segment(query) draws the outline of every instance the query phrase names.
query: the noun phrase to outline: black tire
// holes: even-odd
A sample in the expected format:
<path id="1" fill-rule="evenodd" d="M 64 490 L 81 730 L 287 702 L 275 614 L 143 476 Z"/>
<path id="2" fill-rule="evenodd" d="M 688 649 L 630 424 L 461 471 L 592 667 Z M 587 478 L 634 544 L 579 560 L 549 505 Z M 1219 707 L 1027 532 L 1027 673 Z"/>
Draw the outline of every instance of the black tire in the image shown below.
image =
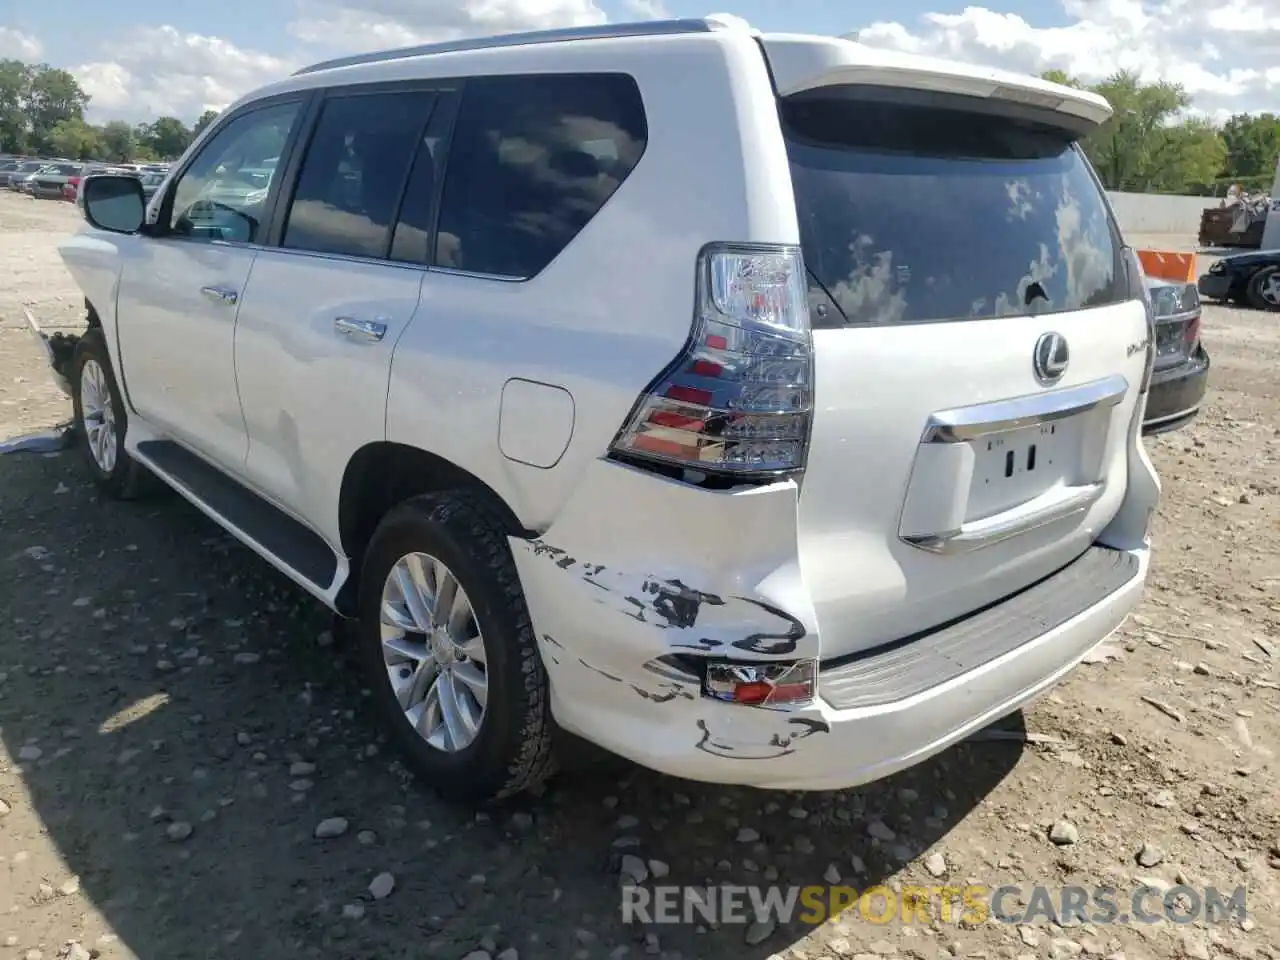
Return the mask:
<path id="1" fill-rule="evenodd" d="M 443 797 L 458 802 L 486 803 L 509 797 L 539 784 L 554 772 L 554 726 L 549 705 L 549 684 L 505 532 L 480 501 L 463 490 L 418 496 L 394 508 L 380 523 L 365 554 L 360 576 L 358 655 L 369 678 L 378 709 L 417 774 Z M 468 597 L 484 641 L 488 691 L 486 710 L 474 742 L 450 754 L 429 745 L 415 730 L 397 702 L 385 666 L 380 629 L 382 592 L 386 579 L 399 559 L 413 552 L 427 552 L 447 565 Z"/>
<path id="2" fill-rule="evenodd" d="M 1280 311 L 1280 303 L 1274 303 L 1267 300 L 1262 292 L 1263 288 L 1280 273 L 1280 267 L 1274 266 L 1269 266 L 1256 271 L 1251 277 L 1248 283 L 1246 295 L 1250 305 L 1258 310 Z"/>
<path id="3" fill-rule="evenodd" d="M 70 367 L 70 376 L 76 437 L 95 482 L 102 491 L 112 498 L 123 500 L 138 499 L 160 487 L 154 476 L 126 452 L 124 444 L 127 425 L 127 411 L 115 377 L 102 329 L 95 327 L 89 329 L 80 339 L 75 348 Z M 115 426 L 115 459 L 110 471 L 104 470 L 96 460 L 90 447 L 89 432 L 86 428 L 82 396 L 84 370 L 89 361 L 95 362 L 104 375 Z"/>

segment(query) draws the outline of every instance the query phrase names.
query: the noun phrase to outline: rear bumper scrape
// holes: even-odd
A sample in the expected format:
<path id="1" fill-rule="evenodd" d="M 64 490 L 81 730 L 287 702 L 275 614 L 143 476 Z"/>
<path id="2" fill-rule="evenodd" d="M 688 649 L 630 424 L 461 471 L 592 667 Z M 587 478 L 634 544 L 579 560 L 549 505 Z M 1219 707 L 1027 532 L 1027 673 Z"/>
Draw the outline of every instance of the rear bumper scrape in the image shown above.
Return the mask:
<path id="1" fill-rule="evenodd" d="M 721 595 L 691 587 L 676 577 L 632 573 L 570 554 L 568 550 L 539 539 L 513 542 L 526 592 L 544 596 L 559 595 L 558 607 L 576 609 L 582 624 L 570 633 L 578 662 L 604 678 L 631 685 L 643 696 L 660 696 L 660 690 L 641 689 L 653 676 L 684 686 L 691 677 L 661 658 L 683 653 L 753 662 L 764 660 L 796 658 L 809 633 L 801 620 L 763 599 Z M 564 643 L 549 632 L 542 633 L 548 656 L 557 664 L 567 653 Z M 535 626 L 557 618 L 544 604 L 536 602 Z M 595 646 L 596 663 L 586 659 Z"/>
<path id="2" fill-rule="evenodd" d="M 56 384 L 69 399 L 72 395 L 70 376 L 72 359 L 80 337 L 58 332 L 51 334 L 44 331 L 28 309 L 23 310 L 29 329 L 44 351 Z"/>
<path id="3" fill-rule="evenodd" d="M 636 713 L 653 721 L 679 705 L 704 700 L 698 658 L 753 663 L 818 659 L 820 651 L 815 615 L 800 573 L 797 549 L 797 491 L 793 482 L 727 491 L 703 490 L 608 461 L 592 461 L 551 526 L 535 539 L 511 538 L 510 544 L 551 685 L 552 710 L 564 727 L 615 750 L 635 729 Z M 750 740 L 762 749 L 795 735 L 785 712 L 717 704 L 730 712 L 770 713 L 777 727 L 759 741 L 760 723 L 752 724 Z M 691 721 L 686 716 L 680 739 L 688 749 Z"/>

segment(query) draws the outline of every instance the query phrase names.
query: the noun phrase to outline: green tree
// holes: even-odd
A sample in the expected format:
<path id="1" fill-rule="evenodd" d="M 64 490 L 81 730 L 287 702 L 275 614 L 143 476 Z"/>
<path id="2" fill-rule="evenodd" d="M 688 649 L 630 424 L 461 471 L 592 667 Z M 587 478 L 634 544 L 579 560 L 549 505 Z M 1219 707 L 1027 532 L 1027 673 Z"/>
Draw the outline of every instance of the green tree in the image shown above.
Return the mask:
<path id="1" fill-rule="evenodd" d="M 1042 74 L 1042 79 L 1062 85 L 1080 88 L 1083 85 L 1078 81 L 1072 78 L 1062 70 L 1055 69 L 1047 71 Z"/>
<path id="2" fill-rule="evenodd" d="M 128 123 L 121 121 L 112 121 L 105 124 L 100 131 L 100 140 L 103 159 L 116 162 L 131 162 L 137 154 L 137 143 L 134 130 Z"/>
<path id="3" fill-rule="evenodd" d="M 1271 112 L 1258 115 L 1239 114 L 1229 118 L 1222 128 L 1221 135 L 1226 147 L 1227 157 L 1222 171 L 1224 176 L 1232 179 L 1269 178 L 1274 176 L 1276 161 L 1280 154 L 1280 118 Z"/>
<path id="4" fill-rule="evenodd" d="M 1217 130 L 1206 120 L 1184 117 L 1192 99 L 1180 85 L 1164 82 L 1143 84 L 1135 73 L 1123 71 L 1089 87 L 1056 70 L 1045 74 L 1046 79 L 1091 90 L 1109 100 L 1114 116 L 1083 141 L 1083 147 L 1106 187 L 1113 190 L 1181 193 L 1211 182 L 1218 176 L 1228 150 Z"/>
<path id="5" fill-rule="evenodd" d="M 18 60 L 4 59 L 0 61 L 0 152 L 21 153 L 27 149 L 29 136 L 29 125 L 25 108 L 30 80 L 29 70 L 26 64 Z"/>
<path id="6" fill-rule="evenodd" d="M 192 129 L 191 134 L 192 139 L 199 135 L 204 129 L 218 117 L 218 111 L 212 110 L 205 110 L 196 121 Z"/>
<path id="7" fill-rule="evenodd" d="M 1144 191 L 1163 193 L 1182 193 L 1199 192 L 1202 185 L 1212 184 L 1222 169 L 1227 157 L 1227 147 L 1215 126 L 1208 120 L 1201 118 L 1189 118 L 1163 128 L 1160 132 L 1150 158 Z"/>
<path id="8" fill-rule="evenodd" d="M 47 141 L 52 152 L 59 156 L 70 159 L 91 160 L 101 151 L 101 143 L 98 130 L 78 117 L 59 121 L 48 134 Z"/>
<path id="9" fill-rule="evenodd" d="M 173 117 L 164 116 L 145 126 L 145 134 L 139 137 L 150 149 L 155 156 L 162 158 L 175 158 L 182 154 L 191 141 L 191 132 L 181 120 Z"/>
<path id="10" fill-rule="evenodd" d="M 37 149 L 47 150 L 51 148 L 51 139 L 54 128 L 63 120 L 82 120 L 90 98 L 80 87 L 74 76 L 67 71 L 44 64 L 39 64 L 29 68 L 29 79 L 24 109 L 29 126 L 32 145 Z"/>
<path id="11" fill-rule="evenodd" d="M 1163 82 L 1149 85 L 1142 84 L 1135 73 L 1122 71 L 1091 88 L 1108 100 L 1114 111 L 1113 116 L 1098 132 L 1088 138 L 1084 147 L 1109 189 L 1146 191 L 1154 173 L 1167 180 L 1173 176 L 1171 171 L 1156 169 L 1156 164 L 1169 152 L 1164 132 L 1179 113 L 1191 104 L 1190 98 L 1180 86 Z"/>

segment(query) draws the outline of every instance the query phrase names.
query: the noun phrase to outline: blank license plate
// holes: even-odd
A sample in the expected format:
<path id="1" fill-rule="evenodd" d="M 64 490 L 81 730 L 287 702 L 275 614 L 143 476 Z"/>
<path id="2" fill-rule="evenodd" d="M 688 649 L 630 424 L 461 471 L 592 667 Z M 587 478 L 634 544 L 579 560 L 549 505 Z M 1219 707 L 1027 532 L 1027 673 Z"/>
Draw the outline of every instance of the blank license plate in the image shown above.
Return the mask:
<path id="1" fill-rule="evenodd" d="M 967 513 L 967 520 L 979 519 L 1019 505 L 1064 482 L 1075 473 L 1080 449 L 1079 438 L 1081 418 L 1076 417 L 969 441 L 975 452 L 974 470 Z"/>

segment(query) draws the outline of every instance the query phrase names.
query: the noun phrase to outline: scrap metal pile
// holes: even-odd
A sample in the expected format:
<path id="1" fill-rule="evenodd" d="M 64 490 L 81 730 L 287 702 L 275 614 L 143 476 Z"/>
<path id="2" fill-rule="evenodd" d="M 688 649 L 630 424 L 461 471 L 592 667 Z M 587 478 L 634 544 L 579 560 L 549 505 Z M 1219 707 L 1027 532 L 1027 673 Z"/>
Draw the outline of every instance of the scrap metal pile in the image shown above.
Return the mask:
<path id="1" fill-rule="evenodd" d="M 1241 247 L 1255 249 L 1260 247 L 1265 223 L 1272 199 L 1266 195 L 1251 195 L 1234 185 L 1218 207 L 1205 209 L 1202 214 L 1198 242 L 1203 247 Z"/>

